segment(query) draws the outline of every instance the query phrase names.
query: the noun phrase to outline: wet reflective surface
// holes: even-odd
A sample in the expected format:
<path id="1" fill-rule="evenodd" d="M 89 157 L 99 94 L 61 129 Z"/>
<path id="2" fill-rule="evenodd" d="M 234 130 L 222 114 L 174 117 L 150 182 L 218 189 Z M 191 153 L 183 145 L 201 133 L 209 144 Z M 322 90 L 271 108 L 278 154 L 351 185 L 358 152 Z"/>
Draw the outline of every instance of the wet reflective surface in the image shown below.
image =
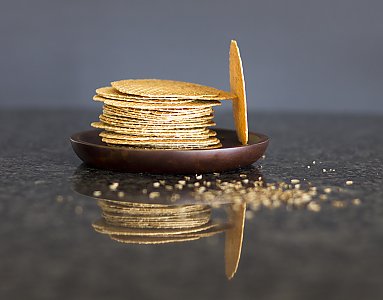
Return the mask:
<path id="1" fill-rule="evenodd" d="M 68 139 L 71 133 L 87 129 L 87 124 L 98 112 L 1 112 L 0 199 L 0 299 L 120 299 L 129 298 L 206 299 L 210 298 L 275 299 L 380 299 L 382 295 L 383 261 L 383 191 L 382 182 L 383 140 L 380 133 L 383 123 L 383 117 L 337 116 L 269 115 L 255 114 L 249 118 L 255 122 L 251 129 L 269 135 L 272 139 L 265 159 L 251 168 L 228 173 L 204 175 L 201 179 L 190 177 L 190 184 L 177 191 L 172 190 L 185 176 L 137 175 L 101 171 L 83 166 L 72 151 Z M 194 183 L 198 182 L 208 190 L 218 190 L 224 181 L 235 185 L 240 180 L 248 193 L 253 192 L 251 184 L 260 177 L 265 185 L 280 182 L 291 184 L 291 179 L 299 179 L 303 189 L 316 187 L 320 210 L 282 200 L 286 195 L 262 191 L 261 197 L 268 195 L 275 200 L 256 206 L 254 200 L 247 199 L 246 217 L 242 241 L 241 231 L 245 208 L 240 198 L 229 202 L 227 197 L 200 199 Z M 231 127 L 229 115 L 216 118 L 220 127 Z M 209 223 L 218 224 L 217 230 L 194 230 Z M 116 234 L 102 222 L 107 220 L 120 231 Z M 327 199 L 319 199 L 319 195 L 327 195 Z M 209 187 L 204 182 L 213 182 Z"/>

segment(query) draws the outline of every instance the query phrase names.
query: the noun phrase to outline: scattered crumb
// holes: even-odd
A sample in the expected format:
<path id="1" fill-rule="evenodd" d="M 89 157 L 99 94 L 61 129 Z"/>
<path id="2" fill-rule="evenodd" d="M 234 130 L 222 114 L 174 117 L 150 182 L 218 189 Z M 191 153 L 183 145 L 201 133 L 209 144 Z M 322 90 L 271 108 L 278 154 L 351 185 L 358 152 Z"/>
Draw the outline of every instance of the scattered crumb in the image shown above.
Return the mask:
<path id="1" fill-rule="evenodd" d="M 119 183 L 117 182 L 115 182 L 109 185 L 109 189 L 113 191 L 116 191 L 119 185 Z"/>
<path id="2" fill-rule="evenodd" d="M 357 198 L 356 198 L 352 200 L 352 204 L 356 205 L 360 205 L 361 204 L 361 200 Z"/>
<path id="3" fill-rule="evenodd" d="M 157 198 L 161 195 L 160 194 L 159 192 L 153 192 L 149 193 L 149 198 L 152 199 Z"/>
<path id="4" fill-rule="evenodd" d="M 98 197 L 102 195 L 102 192 L 100 191 L 94 191 L 93 194 L 93 196 Z"/>
<path id="5" fill-rule="evenodd" d="M 33 184 L 37 184 L 36 185 L 45 183 L 45 180 L 37 180 L 33 182 L 35 183 Z"/>
<path id="6" fill-rule="evenodd" d="M 169 191 L 172 191 L 173 190 L 173 186 L 169 185 L 165 185 L 165 189 Z"/>
<path id="7" fill-rule="evenodd" d="M 337 208 L 341 208 L 345 207 L 345 202 L 340 200 L 336 200 L 332 201 L 332 206 Z"/>
<path id="8" fill-rule="evenodd" d="M 322 209 L 321 208 L 320 205 L 316 202 L 309 202 L 308 206 L 307 204 L 307 209 L 311 211 L 318 212 Z"/>

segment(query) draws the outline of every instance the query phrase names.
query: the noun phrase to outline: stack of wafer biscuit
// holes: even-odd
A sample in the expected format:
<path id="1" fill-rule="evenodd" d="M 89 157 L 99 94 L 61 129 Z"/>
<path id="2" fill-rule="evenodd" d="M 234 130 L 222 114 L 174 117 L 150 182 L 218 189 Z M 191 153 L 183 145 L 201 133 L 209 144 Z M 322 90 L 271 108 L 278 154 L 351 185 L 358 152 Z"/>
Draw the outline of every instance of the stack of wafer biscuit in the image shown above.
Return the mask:
<path id="1" fill-rule="evenodd" d="M 103 102 L 103 112 L 99 117 L 99 122 L 93 122 L 91 126 L 105 130 L 100 133 L 101 140 L 110 145 L 118 145 L 131 148 L 164 149 L 205 149 L 218 148 L 222 146 L 215 131 L 210 128 L 216 125 L 213 121 L 213 107 L 221 104 L 220 100 L 233 100 L 233 107 L 235 123 L 239 139 L 243 144 L 247 144 L 247 122 L 244 84 L 242 66 L 236 41 L 232 41 L 230 52 L 230 75 L 231 93 L 210 87 L 187 82 L 153 79 L 137 79 L 123 80 L 112 82 L 110 86 L 97 89 L 93 100 Z"/>
<path id="2" fill-rule="evenodd" d="M 108 235 L 114 240 L 126 243 L 151 244 L 158 244 L 194 240 L 203 237 L 210 236 L 223 231 L 226 229 L 226 225 L 211 222 L 211 207 L 206 205 L 184 205 L 178 206 L 141 203 L 136 203 L 117 201 L 103 200 L 99 200 L 98 203 L 102 211 L 102 219 L 93 223 L 94 229 L 99 232 Z"/>
<path id="3" fill-rule="evenodd" d="M 93 99 L 104 103 L 103 114 L 99 116 L 100 122 L 91 123 L 93 127 L 105 129 L 100 135 L 103 141 L 109 144 L 125 145 L 131 147 L 162 149 L 200 149 L 217 148 L 221 146 L 220 142 L 216 137 L 216 133 L 208 127 L 216 125 L 213 121 L 213 106 L 220 105 L 219 100 L 233 98 L 232 94 L 212 88 L 184 82 L 153 79 L 155 80 L 125 80 L 113 82 L 111 87 L 104 87 L 96 90 L 97 95 Z"/>

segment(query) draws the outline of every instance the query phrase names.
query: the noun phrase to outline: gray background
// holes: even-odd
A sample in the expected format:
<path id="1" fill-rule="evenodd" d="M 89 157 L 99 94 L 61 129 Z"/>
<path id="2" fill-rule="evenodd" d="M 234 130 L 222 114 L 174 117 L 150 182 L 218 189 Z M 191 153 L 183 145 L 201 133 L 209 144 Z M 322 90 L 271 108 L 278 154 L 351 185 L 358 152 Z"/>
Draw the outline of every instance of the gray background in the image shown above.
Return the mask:
<path id="1" fill-rule="evenodd" d="M 0 51 L 0 107 L 79 107 L 98 107 L 90 100 L 95 88 L 107 84 L 112 80 L 128 78 L 159 78 L 191 81 L 228 89 L 228 52 L 230 39 L 237 39 L 241 50 L 246 76 L 249 107 L 254 110 L 281 110 L 327 112 L 383 112 L 383 0 L 323 0 L 319 1 L 295 0 L 274 0 L 252 1 L 248 0 L 214 1 L 104 1 L 88 0 L 78 1 L 26 0 L 16 1 L 2 0 L 0 15 L 1 46 Z"/>

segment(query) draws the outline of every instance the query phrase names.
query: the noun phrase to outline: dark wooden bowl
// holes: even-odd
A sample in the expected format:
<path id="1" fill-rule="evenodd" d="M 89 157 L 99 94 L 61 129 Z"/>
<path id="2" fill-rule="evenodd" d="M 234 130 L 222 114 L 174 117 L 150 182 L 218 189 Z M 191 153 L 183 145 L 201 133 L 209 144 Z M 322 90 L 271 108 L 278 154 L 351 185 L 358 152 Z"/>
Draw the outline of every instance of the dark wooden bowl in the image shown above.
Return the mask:
<path id="1" fill-rule="evenodd" d="M 198 150 L 160 150 L 132 149 L 121 147 L 110 146 L 101 141 L 99 134 L 101 130 L 95 129 L 74 134 L 70 138 L 73 149 L 78 157 L 87 164 L 97 168 L 111 170 L 139 173 L 143 172 L 161 174 L 159 173 L 186 174 L 196 174 L 227 171 L 250 165 L 257 161 L 264 153 L 268 145 L 269 138 L 262 134 L 249 132 L 249 145 L 241 145 L 238 141 L 235 131 L 224 129 L 215 129 L 223 147 L 218 149 Z"/>

